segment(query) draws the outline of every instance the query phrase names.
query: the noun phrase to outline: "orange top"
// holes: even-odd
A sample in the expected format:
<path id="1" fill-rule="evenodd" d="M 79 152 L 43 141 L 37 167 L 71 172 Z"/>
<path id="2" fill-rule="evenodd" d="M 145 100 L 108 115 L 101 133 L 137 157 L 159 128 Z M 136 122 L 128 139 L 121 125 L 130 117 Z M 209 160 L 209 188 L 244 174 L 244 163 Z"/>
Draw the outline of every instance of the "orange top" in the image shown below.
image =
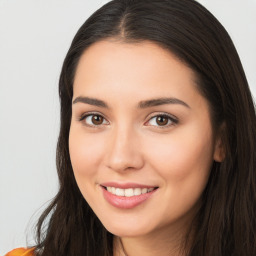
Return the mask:
<path id="1" fill-rule="evenodd" d="M 15 249 L 6 254 L 5 256 L 34 256 L 34 248 L 27 249 L 23 248 L 19 248 Z"/>

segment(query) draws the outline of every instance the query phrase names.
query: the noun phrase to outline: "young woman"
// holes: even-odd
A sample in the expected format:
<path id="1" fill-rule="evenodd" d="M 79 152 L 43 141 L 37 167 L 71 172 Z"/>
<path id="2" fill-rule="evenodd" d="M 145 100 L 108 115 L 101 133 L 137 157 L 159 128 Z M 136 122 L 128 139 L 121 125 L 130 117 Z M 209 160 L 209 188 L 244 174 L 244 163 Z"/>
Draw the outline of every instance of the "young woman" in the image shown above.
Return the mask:
<path id="1" fill-rule="evenodd" d="M 59 88 L 61 103 L 61 126 L 57 152 L 57 161 L 60 184 L 59 192 L 39 220 L 37 232 L 38 244 L 33 248 L 22 251 L 14 251 L 6 255 L 65 256 L 69 255 L 108 256 L 150 256 L 154 255 L 169 256 L 241 256 L 256 255 L 256 178 L 255 174 L 256 160 L 256 120 L 253 100 L 238 55 L 228 34 L 218 21 L 204 7 L 192 0 L 115 0 L 108 3 L 92 15 L 77 32 L 65 59 L 60 77 Z"/>

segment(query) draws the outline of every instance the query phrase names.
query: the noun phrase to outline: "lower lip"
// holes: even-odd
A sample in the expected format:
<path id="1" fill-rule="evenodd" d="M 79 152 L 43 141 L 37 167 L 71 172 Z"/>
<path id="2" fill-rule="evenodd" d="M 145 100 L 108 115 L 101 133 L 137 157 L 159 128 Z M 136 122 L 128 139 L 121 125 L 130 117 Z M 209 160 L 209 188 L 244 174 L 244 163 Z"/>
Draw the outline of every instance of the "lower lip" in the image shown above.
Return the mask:
<path id="1" fill-rule="evenodd" d="M 103 187 L 102 186 L 103 194 L 104 198 L 112 205 L 118 208 L 125 209 L 130 209 L 135 207 L 141 204 L 151 197 L 156 191 L 158 189 L 154 189 L 153 191 L 139 195 L 135 196 L 128 197 L 122 196 L 118 196 L 113 194 L 109 192 Z"/>

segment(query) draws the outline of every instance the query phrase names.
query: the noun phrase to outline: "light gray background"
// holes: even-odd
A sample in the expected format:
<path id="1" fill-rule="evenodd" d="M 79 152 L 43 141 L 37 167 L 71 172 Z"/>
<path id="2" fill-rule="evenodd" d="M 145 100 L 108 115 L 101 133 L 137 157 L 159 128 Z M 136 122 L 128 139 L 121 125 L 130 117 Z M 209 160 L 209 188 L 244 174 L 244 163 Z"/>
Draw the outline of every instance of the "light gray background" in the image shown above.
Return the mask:
<path id="1" fill-rule="evenodd" d="M 0 0 L 0 256 L 15 247 L 26 246 L 26 235 L 29 234 L 28 240 L 32 241 L 31 230 L 39 214 L 56 192 L 58 186 L 55 165 L 55 151 L 59 126 L 59 104 L 57 91 L 58 85 L 58 78 L 63 60 L 75 33 L 89 15 L 107 1 L 91 0 Z M 256 94 L 256 0 L 200 0 L 221 22 L 229 32 L 236 46 L 242 61 L 252 91 L 255 96 Z"/>

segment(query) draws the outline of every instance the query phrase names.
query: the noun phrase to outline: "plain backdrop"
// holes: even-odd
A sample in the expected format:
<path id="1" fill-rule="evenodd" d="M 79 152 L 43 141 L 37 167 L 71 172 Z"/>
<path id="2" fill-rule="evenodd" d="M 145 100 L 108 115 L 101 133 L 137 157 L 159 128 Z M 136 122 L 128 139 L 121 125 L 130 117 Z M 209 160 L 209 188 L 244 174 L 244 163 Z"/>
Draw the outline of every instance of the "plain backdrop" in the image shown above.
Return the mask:
<path id="1" fill-rule="evenodd" d="M 59 101 L 57 92 L 58 88 L 58 79 L 63 60 L 75 33 L 85 20 L 99 7 L 108 1 L 91 0 L 0 0 L 0 256 L 14 248 L 26 245 L 26 238 L 29 243 L 33 243 L 33 226 L 40 213 L 55 194 L 58 187 L 55 165 L 55 152 L 59 126 Z M 244 67 L 253 95 L 256 96 L 256 0 L 201 0 L 200 2 L 204 5 L 220 20 L 231 36 L 236 46 Z"/>

